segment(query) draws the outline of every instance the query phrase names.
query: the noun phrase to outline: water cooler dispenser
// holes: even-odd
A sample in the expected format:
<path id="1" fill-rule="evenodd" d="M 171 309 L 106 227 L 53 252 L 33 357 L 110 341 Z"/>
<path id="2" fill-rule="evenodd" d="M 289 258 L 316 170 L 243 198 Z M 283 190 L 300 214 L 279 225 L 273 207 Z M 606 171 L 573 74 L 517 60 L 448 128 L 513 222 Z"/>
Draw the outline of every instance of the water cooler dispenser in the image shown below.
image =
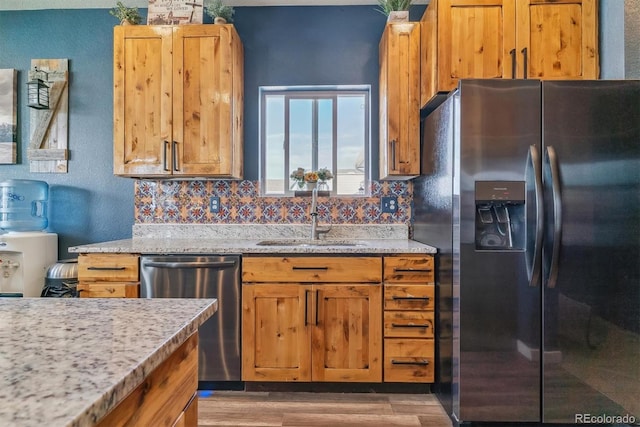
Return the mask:
<path id="1" fill-rule="evenodd" d="M 0 296 L 40 297 L 44 285 L 47 268 L 57 261 L 58 245 L 58 239 L 57 234 L 43 231 L 48 227 L 47 213 L 48 193 L 48 184 L 42 181 L 24 180 L 9 180 L 0 182 Z"/>

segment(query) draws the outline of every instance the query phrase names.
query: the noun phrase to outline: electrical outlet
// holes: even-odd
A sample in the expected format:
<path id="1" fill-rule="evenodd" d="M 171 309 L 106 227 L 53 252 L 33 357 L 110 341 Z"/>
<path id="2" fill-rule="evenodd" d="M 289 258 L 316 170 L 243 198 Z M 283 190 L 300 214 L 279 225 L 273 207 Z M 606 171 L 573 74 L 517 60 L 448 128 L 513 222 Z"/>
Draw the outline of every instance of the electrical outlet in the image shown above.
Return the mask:
<path id="1" fill-rule="evenodd" d="M 210 207 L 209 205 L 210 212 L 214 213 L 218 213 L 220 210 L 220 198 L 216 196 L 214 196 L 210 198 Z"/>
<path id="2" fill-rule="evenodd" d="M 381 207 L 382 213 L 393 213 L 397 212 L 398 206 L 397 197 L 393 196 L 386 196 L 381 198 Z"/>

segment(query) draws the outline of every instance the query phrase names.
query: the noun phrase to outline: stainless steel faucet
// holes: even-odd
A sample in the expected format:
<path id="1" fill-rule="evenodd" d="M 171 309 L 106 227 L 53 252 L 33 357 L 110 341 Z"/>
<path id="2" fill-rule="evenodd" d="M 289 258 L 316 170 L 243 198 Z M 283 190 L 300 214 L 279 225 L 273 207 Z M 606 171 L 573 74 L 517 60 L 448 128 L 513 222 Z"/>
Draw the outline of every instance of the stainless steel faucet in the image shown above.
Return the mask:
<path id="1" fill-rule="evenodd" d="M 318 191 L 316 187 L 312 191 L 312 198 L 310 216 L 311 214 L 311 240 L 319 240 L 319 235 L 328 233 L 331 228 L 331 224 L 327 227 L 319 227 L 318 224 L 317 199 L 318 195 L 317 193 Z"/>

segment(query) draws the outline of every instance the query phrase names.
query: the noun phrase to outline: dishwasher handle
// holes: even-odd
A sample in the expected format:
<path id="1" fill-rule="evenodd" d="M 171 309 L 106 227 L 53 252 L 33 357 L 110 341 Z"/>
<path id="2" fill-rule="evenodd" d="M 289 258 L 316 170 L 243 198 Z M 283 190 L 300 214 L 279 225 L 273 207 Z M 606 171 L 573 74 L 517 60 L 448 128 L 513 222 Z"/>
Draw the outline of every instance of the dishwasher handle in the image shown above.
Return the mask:
<path id="1" fill-rule="evenodd" d="M 232 268 L 236 265 L 237 261 L 205 261 L 183 262 L 177 262 L 147 261 L 143 263 L 143 267 L 147 266 L 152 267 L 172 269 L 189 268 L 215 268 L 219 269 Z"/>

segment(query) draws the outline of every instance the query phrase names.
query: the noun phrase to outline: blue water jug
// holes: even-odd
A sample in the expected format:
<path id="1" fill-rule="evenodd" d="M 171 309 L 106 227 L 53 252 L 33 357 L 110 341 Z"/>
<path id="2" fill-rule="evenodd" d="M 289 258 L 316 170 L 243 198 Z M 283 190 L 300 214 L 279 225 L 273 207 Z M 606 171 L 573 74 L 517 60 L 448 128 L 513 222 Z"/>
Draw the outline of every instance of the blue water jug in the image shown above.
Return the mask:
<path id="1" fill-rule="evenodd" d="M 48 195 L 49 188 L 47 183 L 43 181 L 14 179 L 0 182 L 0 229 L 15 232 L 44 230 L 48 225 L 47 211 Z"/>

